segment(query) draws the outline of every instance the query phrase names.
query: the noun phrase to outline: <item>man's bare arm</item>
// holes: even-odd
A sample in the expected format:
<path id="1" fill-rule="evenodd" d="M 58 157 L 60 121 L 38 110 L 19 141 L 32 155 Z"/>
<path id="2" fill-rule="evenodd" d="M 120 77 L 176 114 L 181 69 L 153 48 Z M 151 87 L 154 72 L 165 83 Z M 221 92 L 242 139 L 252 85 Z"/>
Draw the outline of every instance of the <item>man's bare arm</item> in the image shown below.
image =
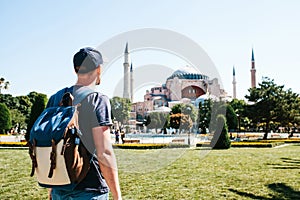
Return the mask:
<path id="1" fill-rule="evenodd" d="M 96 154 L 99 162 L 100 168 L 107 183 L 111 191 L 114 200 L 118 200 L 122 199 L 121 196 L 121 192 L 119 184 L 118 173 L 117 165 L 115 155 L 112 147 L 110 133 L 110 128 L 107 126 L 99 126 L 101 127 L 96 127 L 92 129 L 94 141 L 97 153 Z"/>

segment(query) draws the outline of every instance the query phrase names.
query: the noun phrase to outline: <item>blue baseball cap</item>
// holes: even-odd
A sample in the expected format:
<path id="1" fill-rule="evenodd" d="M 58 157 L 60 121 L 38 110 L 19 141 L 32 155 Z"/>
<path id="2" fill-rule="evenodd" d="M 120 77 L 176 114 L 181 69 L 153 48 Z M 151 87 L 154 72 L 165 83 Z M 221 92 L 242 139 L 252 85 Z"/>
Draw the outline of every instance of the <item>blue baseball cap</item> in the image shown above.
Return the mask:
<path id="1" fill-rule="evenodd" d="M 101 64 L 103 64 L 103 59 L 101 53 L 97 50 L 90 47 L 80 49 L 74 56 L 73 59 L 74 68 L 76 73 L 80 73 L 82 74 L 87 73 L 97 68 Z"/>

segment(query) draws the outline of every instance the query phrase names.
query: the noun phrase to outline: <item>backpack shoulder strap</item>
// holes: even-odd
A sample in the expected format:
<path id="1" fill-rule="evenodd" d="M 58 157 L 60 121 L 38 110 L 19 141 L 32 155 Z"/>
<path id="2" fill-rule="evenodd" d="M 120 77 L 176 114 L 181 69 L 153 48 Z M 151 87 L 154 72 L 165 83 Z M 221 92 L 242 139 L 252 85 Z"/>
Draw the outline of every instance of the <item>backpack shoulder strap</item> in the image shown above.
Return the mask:
<path id="1" fill-rule="evenodd" d="M 74 98 L 73 105 L 76 105 L 83 101 L 87 96 L 93 93 L 95 93 L 97 92 L 88 87 L 84 86 L 82 87 L 81 87 L 75 90 L 74 88 L 73 94 Z"/>
<path id="2" fill-rule="evenodd" d="M 62 97 L 69 89 L 67 86 L 66 88 L 64 88 L 60 90 L 50 97 L 50 98 L 47 104 L 46 108 L 53 107 L 54 107 L 58 106 L 60 102 Z"/>

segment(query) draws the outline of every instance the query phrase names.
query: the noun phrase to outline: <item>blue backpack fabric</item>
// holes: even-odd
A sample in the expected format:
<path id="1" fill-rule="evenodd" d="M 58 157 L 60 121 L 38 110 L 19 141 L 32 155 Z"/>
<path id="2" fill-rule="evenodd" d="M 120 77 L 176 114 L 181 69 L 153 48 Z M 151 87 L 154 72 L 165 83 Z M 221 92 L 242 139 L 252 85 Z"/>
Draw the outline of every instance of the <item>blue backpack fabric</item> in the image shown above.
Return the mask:
<path id="1" fill-rule="evenodd" d="M 35 173 L 40 186 L 50 188 L 61 187 L 70 188 L 74 188 L 80 181 L 84 179 L 90 167 L 91 154 L 87 150 L 80 140 L 81 133 L 78 122 L 78 112 L 77 107 L 80 106 L 80 102 L 86 98 L 90 94 L 96 92 L 86 87 L 82 87 L 75 91 L 73 91 L 73 86 L 60 91 L 49 100 L 52 105 L 44 110 L 36 120 L 30 132 L 30 138 L 28 143 L 30 156 L 32 161 L 32 166 L 31 177 Z"/>

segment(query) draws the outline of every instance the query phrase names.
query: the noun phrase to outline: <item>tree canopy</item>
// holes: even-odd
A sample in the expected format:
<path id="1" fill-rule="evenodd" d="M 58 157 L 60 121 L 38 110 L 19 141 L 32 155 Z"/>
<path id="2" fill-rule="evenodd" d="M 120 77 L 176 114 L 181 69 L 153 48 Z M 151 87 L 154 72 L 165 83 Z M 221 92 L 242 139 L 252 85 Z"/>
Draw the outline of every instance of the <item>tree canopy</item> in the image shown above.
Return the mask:
<path id="1" fill-rule="evenodd" d="M 117 121 L 122 123 L 123 124 L 127 122 L 129 118 L 129 116 L 131 109 L 131 103 L 129 99 L 125 98 L 117 97 L 112 97 L 114 98 L 110 99 L 112 115 L 113 119 L 117 120 Z"/>
<path id="2" fill-rule="evenodd" d="M 10 129 L 12 125 L 11 122 L 11 116 L 8 108 L 4 103 L 0 103 L 0 132 L 1 134 L 6 133 L 6 131 Z"/>
<path id="3" fill-rule="evenodd" d="M 167 128 L 169 119 L 169 115 L 168 113 L 158 112 L 151 112 L 147 117 L 147 121 L 150 123 L 147 123 L 147 128 L 152 129 L 163 129 Z"/>
<path id="4" fill-rule="evenodd" d="M 254 122 L 259 123 L 265 123 L 264 131 L 265 131 L 264 139 L 268 138 L 268 133 L 270 130 L 270 122 L 278 122 L 284 126 L 290 122 L 294 122 L 297 118 L 296 116 L 300 116 L 299 101 L 299 94 L 294 93 L 290 90 L 284 90 L 284 86 L 275 84 L 273 79 L 268 78 L 264 77 L 262 82 L 260 83 L 258 87 L 249 89 L 249 95 L 244 96 L 251 102 L 247 107 L 248 115 Z"/>
<path id="5" fill-rule="evenodd" d="M 22 129 L 27 129 L 27 127 L 30 117 L 31 109 L 36 97 L 41 94 L 43 96 L 47 99 L 45 94 L 34 92 L 30 92 L 28 95 L 24 96 L 17 96 L 15 97 L 10 94 L 0 94 L 0 102 L 4 103 L 6 105 L 10 112 L 11 120 L 12 124 L 10 125 L 13 127 L 18 127 L 18 131 Z"/>
<path id="6" fill-rule="evenodd" d="M 178 113 L 170 115 L 170 127 L 175 129 L 179 129 L 179 133 L 183 129 L 187 131 L 190 131 L 191 127 L 192 127 L 193 123 L 189 115 L 186 115 L 182 113 Z"/>
<path id="7" fill-rule="evenodd" d="M 34 123 L 39 116 L 43 111 L 45 109 L 47 100 L 47 96 L 45 94 L 41 94 L 39 93 L 35 96 L 34 101 L 31 110 L 30 115 L 27 126 L 27 131 L 25 137 L 26 140 L 30 139 L 29 138 L 29 134 L 31 129 L 34 124 Z"/>
<path id="8" fill-rule="evenodd" d="M 0 80 L 0 95 L 2 90 L 3 89 L 7 90 L 8 89 L 10 84 L 9 81 L 6 81 L 5 78 L 1 77 Z"/>
<path id="9" fill-rule="evenodd" d="M 198 128 L 200 131 L 200 133 L 205 134 L 207 133 L 207 130 L 209 127 L 210 122 L 211 118 L 211 110 L 212 100 L 210 99 L 206 99 L 208 100 L 204 100 L 203 104 L 202 102 L 199 103 L 198 116 Z"/>
<path id="10" fill-rule="evenodd" d="M 172 114 L 174 114 L 181 113 L 185 115 L 189 115 L 192 121 L 195 122 L 197 118 L 197 112 L 195 106 L 191 104 L 185 104 L 182 103 L 174 105 L 171 109 Z"/>

